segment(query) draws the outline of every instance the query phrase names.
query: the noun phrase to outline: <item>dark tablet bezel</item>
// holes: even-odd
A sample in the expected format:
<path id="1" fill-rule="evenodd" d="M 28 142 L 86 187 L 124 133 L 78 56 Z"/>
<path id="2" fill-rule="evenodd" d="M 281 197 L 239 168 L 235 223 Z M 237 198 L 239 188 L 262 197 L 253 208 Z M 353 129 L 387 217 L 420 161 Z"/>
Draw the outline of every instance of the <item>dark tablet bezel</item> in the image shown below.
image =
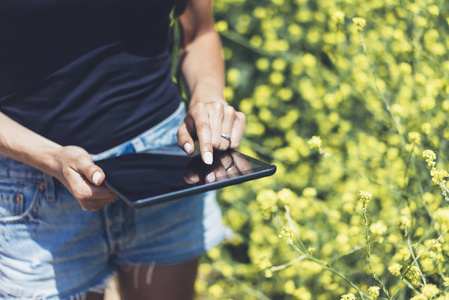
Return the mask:
<path id="1" fill-rule="evenodd" d="M 237 177 L 227 178 L 220 181 L 212 182 L 205 184 L 192 186 L 188 188 L 155 196 L 148 197 L 137 200 L 130 200 L 127 195 L 125 195 L 118 190 L 107 178 L 114 173 L 109 173 L 107 169 L 104 169 L 106 177 L 104 184 L 115 193 L 128 205 L 133 208 L 139 208 L 155 204 L 161 203 L 178 199 L 209 191 L 218 189 L 256 179 L 273 175 L 276 171 L 276 166 L 265 163 L 259 160 L 241 153 L 235 150 L 228 150 L 230 151 L 234 151 L 243 156 L 247 159 L 260 165 L 258 169 L 253 169 L 251 173 L 242 174 Z M 95 161 L 102 168 L 102 161 L 109 160 L 109 159 Z M 135 153 L 123 155 L 122 157 L 126 157 L 128 155 L 135 155 Z M 117 161 L 120 157 L 109 158 Z M 194 159 L 199 157 L 191 156 L 190 160 Z M 156 154 L 150 152 L 148 153 L 138 153 L 141 154 Z M 166 155 L 180 155 L 175 153 L 174 153 Z"/>

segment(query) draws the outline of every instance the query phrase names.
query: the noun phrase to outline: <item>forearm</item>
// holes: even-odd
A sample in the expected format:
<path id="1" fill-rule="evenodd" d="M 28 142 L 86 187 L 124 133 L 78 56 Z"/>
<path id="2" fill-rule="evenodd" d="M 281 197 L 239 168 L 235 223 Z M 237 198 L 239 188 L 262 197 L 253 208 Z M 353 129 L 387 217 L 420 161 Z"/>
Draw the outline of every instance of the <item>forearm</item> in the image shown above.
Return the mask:
<path id="1" fill-rule="evenodd" d="M 219 36 L 215 30 L 211 0 L 188 0 L 187 7 L 184 13 L 179 17 L 183 27 L 184 37 L 184 57 L 182 67 L 183 74 L 191 93 L 191 102 L 185 118 L 178 131 L 178 145 L 189 154 L 194 153 L 194 138 L 198 139 L 202 159 L 207 164 L 213 164 L 213 149 L 224 151 L 230 148 L 237 148 L 243 135 L 245 124 L 245 116 L 226 103 L 223 95 L 225 83 L 224 63 L 221 53 L 221 44 Z"/>
<path id="2" fill-rule="evenodd" d="M 55 172 L 58 168 L 57 154 L 61 147 L 61 146 L 39 135 L 16 122 L 0 112 L 0 154 L 22 162 L 32 166 L 48 174 L 55 176 Z"/>
<path id="3" fill-rule="evenodd" d="M 224 76 L 224 63 L 221 54 L 221 45 L 219 37 L 215 30 L 210 30 L 194 39 L 186 48 L 186 52 L 182 67 L 183 74 L 187 83 L 192 96 L 192 102 L 199 101 L 224 100 L 223 91 L 225 83 Z"/>
<path id="4" fill-rule="evenodd" d="M 222 50 L 219 36 L 214 27 L 214 22 L 211 1 L 198 1 L 190 0 L 185 13 L 181 15 L 180 19 L 184 32 L 184 42 L 183 49 L 184 57 L 182 65 L 182 72 L 187 83 L 191 96 L 191 105 L 199 101 L 205 102 L 218 100 L 225 102 L 223 92 L 225 84 L 224 63 L 221 52 Z"/>

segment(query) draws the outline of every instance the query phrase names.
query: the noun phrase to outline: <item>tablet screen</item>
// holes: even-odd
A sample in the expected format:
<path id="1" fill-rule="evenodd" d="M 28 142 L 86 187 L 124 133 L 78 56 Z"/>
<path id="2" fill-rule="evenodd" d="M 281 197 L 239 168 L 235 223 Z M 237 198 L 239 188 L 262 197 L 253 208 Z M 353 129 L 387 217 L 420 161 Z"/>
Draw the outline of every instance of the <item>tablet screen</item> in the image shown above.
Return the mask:
<path id="1" fill-rule="evenodd" d="M 95 162 L 102 168 L 106 175 L 106 184 L 117 193 L 120 197 L 131 205 L 142 206 L 151 202 L 161 202 L 165 200 L 170 200 L 222 187 L 265 176 L 271 175 L 275 171 L 275 167 L 240 153 L 234 150 L 230 150 L 223 152 L 215 151 L 213 165 L 205 165 L 198 154 L 193 157 L 177 153 L 134 153 Z"/>

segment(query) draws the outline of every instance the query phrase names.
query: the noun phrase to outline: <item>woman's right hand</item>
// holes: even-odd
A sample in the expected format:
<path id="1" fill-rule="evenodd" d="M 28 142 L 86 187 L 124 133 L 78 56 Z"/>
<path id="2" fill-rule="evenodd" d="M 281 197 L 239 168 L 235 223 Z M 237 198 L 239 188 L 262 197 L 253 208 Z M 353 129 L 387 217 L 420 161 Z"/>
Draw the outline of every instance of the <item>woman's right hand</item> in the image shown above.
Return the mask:
<path id="1" fill-rule="evenodd" d="M 58 164 L 58 170 L 55 170 L 55 176 L 73 195 L 79 202 L 83 209 L 96 211 L 114 201 L 117 197 L 109 188 L 102 184 L 105 178 L 105 175 L 101 168 L 95 164 L 87 151 L 80 147 L 74 146 L 66 146 L 60 148 L 56 157 Z"/>

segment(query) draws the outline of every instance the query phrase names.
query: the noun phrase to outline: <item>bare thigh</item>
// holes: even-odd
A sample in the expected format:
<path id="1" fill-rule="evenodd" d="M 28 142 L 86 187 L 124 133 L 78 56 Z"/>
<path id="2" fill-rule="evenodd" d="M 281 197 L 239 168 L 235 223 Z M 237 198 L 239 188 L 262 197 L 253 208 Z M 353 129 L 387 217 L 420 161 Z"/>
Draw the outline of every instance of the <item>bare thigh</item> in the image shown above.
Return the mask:
<path id="1" fill-rule="evenodd" d="M 118 273 L 118 278 L 120 295 L 122 300 L 146 300 L 150 299 L 165 300 L 189 300 L 193 299 L 195 281 L 199 262 L 199 257 L 190 261 L 178 264 L 168 265 L 151 265 L 129 266 L 121 266 Z"/>

